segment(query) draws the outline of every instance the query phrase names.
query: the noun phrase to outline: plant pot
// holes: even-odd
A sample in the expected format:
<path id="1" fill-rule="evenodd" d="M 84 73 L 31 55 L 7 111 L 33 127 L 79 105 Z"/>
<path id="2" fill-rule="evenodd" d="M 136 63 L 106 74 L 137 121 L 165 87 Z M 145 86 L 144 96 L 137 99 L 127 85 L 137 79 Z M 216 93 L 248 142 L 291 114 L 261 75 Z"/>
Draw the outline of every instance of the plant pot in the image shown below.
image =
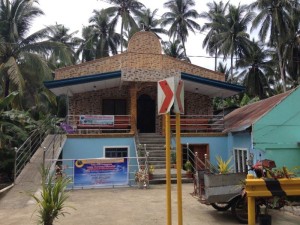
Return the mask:
<path id="1" fill-rule="evenodd" d="M 259 225 L 270 225 L 272 224 L 272 220 L 271 215 L 262 214 L 258 216 L 258 221 Z"/>
<path id="2" fill-rule="evenodd" d="M 150 173 L 148 175 L 149 180 L 152 180 L 153 179 L 153 175 L 154 174 Z"/>
<path id="3" fill-rule="evenodd" d="M 193 173 L 191 172 L 186 172 L 186 177 L 189 178 L 193 178 Z"/>

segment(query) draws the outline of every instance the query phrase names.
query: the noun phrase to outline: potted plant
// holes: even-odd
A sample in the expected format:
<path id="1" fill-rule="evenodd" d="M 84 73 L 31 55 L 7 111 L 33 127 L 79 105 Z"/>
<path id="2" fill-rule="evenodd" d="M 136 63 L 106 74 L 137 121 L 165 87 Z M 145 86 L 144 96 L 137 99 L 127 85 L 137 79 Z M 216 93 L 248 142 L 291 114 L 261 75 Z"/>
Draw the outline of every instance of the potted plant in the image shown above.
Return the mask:
<path id="1" fill-rule="evenodd" d="M 259 225 L 271 225 L 272 219 L 271 215 L 268 214 L 267 210 L 269 206 L 267 204 L 264 209 L 264 210 L 261 207 L 261 210 L 260 208 L 261 212 L 258 216 L 258 221 Z M 263 214 L 262 211 L 264 211 Z"/>
<path id="2" fill-rule="evenodd" d="M 232 172 L 232 166 L 230 165 L 232 158 L 231 156 L 227 161 L 225 161 L 220 157 L 222 156 L 216 156 L 216 158 L 218 165 L 219 173 L 222 174 L 227 174 L 231 172 Z"/>
<path id="3" fill-rule="evenodd" d="M 135 181 L 137 184 L 139 188 L 148 188 L 149 182 L 149 172 L 146 172 L 144 165 L 140 167 L 139 172 L 138 170 L 135 174 Z"/>
<path id="4" fill-rule="evenodd" d="M 192 168 L 193 170 L 193 165 L 192 164 L 188 159 L 184 165 L 186 172 L 187 177 L 192 178 L 193 177 Z"/>
<path id="5" fill-rule="evenodd" d="M 148 170 L 149 180 L 152 180 L 153 178 L 153 174 L 155 169 L 153 165 L 150 165 Z"/>

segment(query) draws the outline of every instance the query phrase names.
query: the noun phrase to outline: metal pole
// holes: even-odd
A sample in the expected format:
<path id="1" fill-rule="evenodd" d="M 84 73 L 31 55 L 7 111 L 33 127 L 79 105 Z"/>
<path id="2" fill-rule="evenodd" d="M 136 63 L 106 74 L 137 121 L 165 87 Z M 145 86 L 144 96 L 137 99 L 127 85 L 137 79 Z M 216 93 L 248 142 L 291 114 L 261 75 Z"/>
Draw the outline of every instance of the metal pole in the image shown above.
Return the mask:
<path id="1" fill-rule="evenodd" d="M 170 113 L 166 113 L 168 114 L 165 114 L 165 122 L 166 140 L 166 195 L 167 199 L 166 203 L 167 209 L 167 225 L 171 225 L 172 224 L 171 205 L 171 173 L 170 169 L 171 165 L 170 158 L 171 154 L 170 145 Z"/>
<path id="2" fill-rule="evenodd" d="M 196 172 L 195 170 L 196 174 L 195 172 L 197 184 L 196 186 L 196 190 L 194 186 L 195 191 L 194 189 L 194 194 L 198 194 L 198 196 L 201 196 L 201 194 L 200 182 L 199 178 L 198 163 L 198 152 L 195 152 L 195 168 Z"/>
<path id="3" fill-rule="evenodd" d="M 14 156 L 14 185 L 16 181 L 16 176 L 17 178 L 16 174 L 17 168 L 16 169 L 17 164 L 16 160 L 17 162 L 17 147 L 15 147 L 14 150 L 15 155 Z"/>
<path id="4" fill-rule="evenodd" d="M 249 197 L 248 195 L 247 199 L 248 197 L 248 225 L 254 225 L 256 224 L 255 219 L 255 197 Z M 248 174 L 247 177 L 247 179 L 254 179 L 254 176 L 252 174 Z"/>
<path id="5" fill-rule="evenodd" d="M 189 143 L 187 143 L 186 157 L 186 161 L 190 159 L 188 157 L 189 153 Z"/>
<path id="6" fill-rule="evenodd" d="M 207 154 L 204 154 L 205 160 L 205 169 L 207 169 L 207 156 L 208 158 Z"/>
<path id="7" fill-rule="evenodd" d="M 45 168 L 45 163 L 46 151 L 46 147 L 43 147 L 43 168 Z"/>
<path id="8" fill-rule="evenodd" d="M 182 207 L 182 178 L 181 174 L 182 162 L 181 140 L 180 141 L 181 136 L 180 125 L 180 113 L 176 113 L 176 156 L 177 174 L 177 188 L 178 214 L 178 225 L 182 225 L 183 224 Z"/>

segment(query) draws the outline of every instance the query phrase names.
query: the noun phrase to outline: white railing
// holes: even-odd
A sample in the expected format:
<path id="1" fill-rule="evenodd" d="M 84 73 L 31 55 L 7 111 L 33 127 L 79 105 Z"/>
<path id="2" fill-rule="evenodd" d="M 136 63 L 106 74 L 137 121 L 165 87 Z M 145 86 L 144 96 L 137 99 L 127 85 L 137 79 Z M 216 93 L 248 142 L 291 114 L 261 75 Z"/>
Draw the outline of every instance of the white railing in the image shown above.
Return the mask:
<path id="1" fill-rule="evenodd" d="M 65 129 L 67 133 L 84 134 L 110 133 L 120 132 L 121 133 L 129 133 L 131 129 L 131 117 L 130 115 L 67 115 L 66 120 Z M 82 116 L 94 117 L 97 118 L 95 121 L 90 121 L 86 123 L 83 123 L 81 119 Z M 109 117 L 114 118 L 108 123 L 100 120 L 99 117 Z"/>
<path id="2" fill-rule="evenodd" d="M 181 132 L 184 133 L 198 133 L 205 132 L 203 133 L 212 132 L 222 132 L 224 129 L 224 120 L 223 115 L 181 115 L 180 122 Z M 176 129 L 176 120 L 175 116 L 171 115 L 170 124 L 171 122 L 171 130 L 174 132 Z"/>

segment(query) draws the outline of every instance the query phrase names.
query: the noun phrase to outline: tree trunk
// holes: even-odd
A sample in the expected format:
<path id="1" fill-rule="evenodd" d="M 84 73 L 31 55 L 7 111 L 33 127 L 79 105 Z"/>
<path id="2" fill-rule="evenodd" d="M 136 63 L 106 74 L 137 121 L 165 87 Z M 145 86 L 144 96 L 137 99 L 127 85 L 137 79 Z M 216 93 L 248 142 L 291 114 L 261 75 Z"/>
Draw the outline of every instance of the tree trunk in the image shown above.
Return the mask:
<path id="1" fill-rule="evenodd" d="M 231 75 L 230 73 L 230 80 L 229 78 L 231 84 L 233 80 L 233 55 L 235 54 L 231 53 L 231 67 L 230 71 Z"/>
<path id="2" fill-rule="evenodd" d="M 217 55 L 218 57 L 217 52 L 218 49 L 216 47 L 215 52 L 215 71 L 217 71 Z"/>
<path id="3" fill-rule="evenodd" d="M 181 39 L 184 51 L 185 57 L 187 57 L 185 45 L 183 38 L 184 37 L 180 34 Z"/>
<path id="4" fill-rule="evenodd" d="M 6 77 L 5 80 L 4 94 L 4 98 L 8 96 L 9 95 L 9 91 L 10 81 L 8 77 Z"/>
<path id="5" fill-rule="evenodd" d="M 122 18 L 121 27 L 121 53 L 123 53 L 123 20 Z"/>
<path id="6" fill-rule="evenodd" d="M 282 59 L 282 57 L 280 53 L 280 48 L 281 47 L 277 46 L 277 51 L 279 63 L 280 75 L 281 75 L 283 90 L 283 92 L 286 92 L 286 85 L 284 71 Z"/>

